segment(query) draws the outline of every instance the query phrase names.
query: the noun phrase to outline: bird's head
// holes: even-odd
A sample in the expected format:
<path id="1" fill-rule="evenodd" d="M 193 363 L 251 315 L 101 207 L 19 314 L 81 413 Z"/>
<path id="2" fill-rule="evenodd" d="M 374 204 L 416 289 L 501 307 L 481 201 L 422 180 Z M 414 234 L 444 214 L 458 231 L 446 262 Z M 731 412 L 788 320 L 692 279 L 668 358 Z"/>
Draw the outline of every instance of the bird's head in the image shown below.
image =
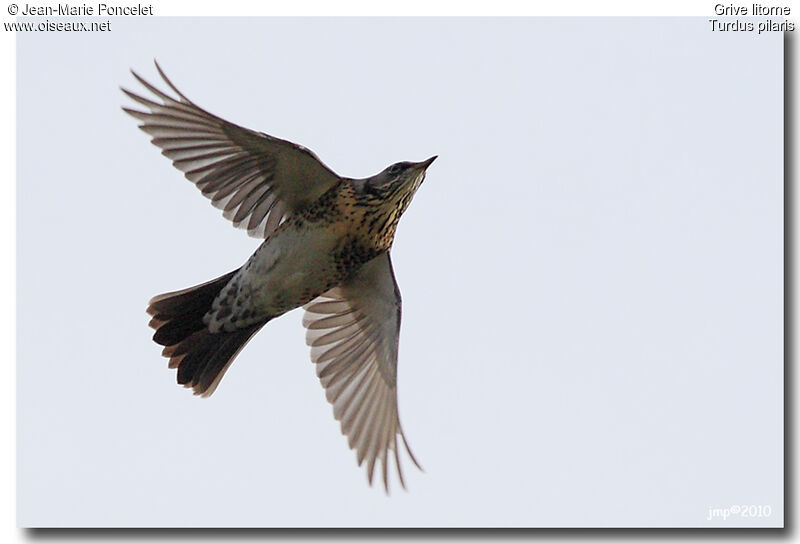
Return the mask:
<path id="1" fill-rule="evenodd" d="M 393 164 L 378 174 L 365 180 L 362 189 L 363 195 L 370 204 L 390 209 L 399 215 L 405 211 L 416 191 L 424 180 L 427 168 L 438 156 L 434 156 L 422 162 L 401 162 Z"/>

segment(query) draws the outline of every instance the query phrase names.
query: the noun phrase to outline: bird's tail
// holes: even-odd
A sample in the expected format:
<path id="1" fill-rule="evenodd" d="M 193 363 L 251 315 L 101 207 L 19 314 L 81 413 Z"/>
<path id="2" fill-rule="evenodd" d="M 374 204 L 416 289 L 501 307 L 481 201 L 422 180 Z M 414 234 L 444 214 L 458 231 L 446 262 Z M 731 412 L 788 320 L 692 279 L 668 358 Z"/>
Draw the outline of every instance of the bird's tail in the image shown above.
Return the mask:
<path id="1" fill-rule="evenodd" d="M 212 306 L 214 299 L 237 271 L 233 271 L 212 281 L 182 290 L 159 295 L 150 300 L 147 311 L 152 317 L 149 325 L 156 330 L 152 340 L 165 347 L 161 354 L 170 359 L 169 368 L 178 368 L 177 379 L 178 383 L 192 388 L 195 394 L 208 396 L 213 393 L 225 372 L 239 352 L 264 323 L 258 324 L 232 332 L 221 331 L 212 334 L 203 322 L 203 317 Z"/>

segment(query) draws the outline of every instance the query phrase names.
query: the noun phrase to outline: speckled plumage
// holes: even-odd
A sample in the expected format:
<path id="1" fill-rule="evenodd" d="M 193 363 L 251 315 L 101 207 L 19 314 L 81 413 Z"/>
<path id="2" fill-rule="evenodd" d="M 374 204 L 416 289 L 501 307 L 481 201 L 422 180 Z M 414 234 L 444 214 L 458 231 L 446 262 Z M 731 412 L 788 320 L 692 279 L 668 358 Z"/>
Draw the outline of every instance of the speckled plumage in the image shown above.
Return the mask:
<path id="1" fill-rule="evenodd" d="M 316 201 L 279 226 L 265 241 L 216 297 L 210 310 L 204 317 L 204 322 L 213 333 L 221 330 L 232 331 L 271 319 L 305 304 L 339 283 L 359 267 L 391 247 L 399 217 L 397 210 L 385 210 L 377 199 L 370 199 L 357 191 L 355 180 L 343 179 Z"/>
<path id="2" fill-rule="evenodd" d="M 304 326 L 318 376 L 359 464 L 367 462 L 367 474 L 371 484 L 376 463 L 381 465 L 384 485 L 388 491 L 389 455 L 392 451 L 400 482 L 404 486 L 399 454 L 400 440 L 412 461 L 417 464 L 406 442 L 397 411 L 396 383 L 401 301 L 389 254 L 399 219 L 408 206 L 435 157 L 419 163 L 399 162 L 368 179 L 340 178 L 305 147 L 230 123 L 200 108 L 178 91 L 156 64 L 159 73 L 177 98 L 161 91 L 134 73 L 135 78 L 159 100 L 153 100 L 122 89 L 130 98 L 145 107 L 146 111 L 124 108 L 179 170 L 235 225 L 265 240 L 241 268 L 201 285 L 153 297 L 148 307 L 155 333 L 153 337 L 178 373 L 178 382 L 206 397 L 213 393 L 231 363 L 253 335 L 270 320 L 302 305 L 305 309 Z"/>

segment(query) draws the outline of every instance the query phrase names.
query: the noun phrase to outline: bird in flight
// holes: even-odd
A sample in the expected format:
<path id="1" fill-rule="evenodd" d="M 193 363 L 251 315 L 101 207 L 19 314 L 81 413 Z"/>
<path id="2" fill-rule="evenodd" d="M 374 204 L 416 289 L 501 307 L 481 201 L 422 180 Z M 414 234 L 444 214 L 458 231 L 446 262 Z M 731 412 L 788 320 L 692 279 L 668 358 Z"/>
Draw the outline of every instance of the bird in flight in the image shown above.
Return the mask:
<path id="1" fill-rule="evenodd" d="M 267 322 L 295 308 L 304 307 L 303 323 L 316 372 L 360 466 L 365 463 L 370 485 L 379 460 L 384 487 L 388 493 L 388 468 L 393 459 L 401 485 L 405 488 L 399 454 L 400 441 L 414 464 L 420 468 L 407 443 L 399 420 L 397 402 L 397 369 L 401 298 L 389 256 L 398 223 L 436 156 L 421 162 L 399 162 L 371 177 L 360 179 L 341 177 L 325 166 L 313 152 L 299 145 L 225 121 L 194 104 L 173 85 L 156 62 L 158 73 L 174 95 L 160 90 L 132 71 L 135 78 L 154 96 L 146 98 L 125 89 L 121 90 L 144 109 L 123 108 L 172 162 L 235 226 L 264 241 L 243 266 L 206 283 L 153 297 L 147 309 L 156 344 L 164 346 L 162 354 L 177 371 L 177 381 L 201 396 L 210 396 L 239 352 Z"/>

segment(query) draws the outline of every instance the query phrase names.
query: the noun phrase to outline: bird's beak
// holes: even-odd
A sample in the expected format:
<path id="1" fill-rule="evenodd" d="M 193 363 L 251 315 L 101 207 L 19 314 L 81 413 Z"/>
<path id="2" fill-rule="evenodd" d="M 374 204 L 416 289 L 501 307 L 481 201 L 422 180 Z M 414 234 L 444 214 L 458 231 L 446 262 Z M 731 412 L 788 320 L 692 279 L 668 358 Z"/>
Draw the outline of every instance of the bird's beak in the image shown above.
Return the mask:
<path id="1" fill-rule="evenodd" d="M 439 156 L 434 156 L 424 161 L 417 163 L 418 167 L 419 167 L 423 170 L 427 169 L 434 160 Z"/>

